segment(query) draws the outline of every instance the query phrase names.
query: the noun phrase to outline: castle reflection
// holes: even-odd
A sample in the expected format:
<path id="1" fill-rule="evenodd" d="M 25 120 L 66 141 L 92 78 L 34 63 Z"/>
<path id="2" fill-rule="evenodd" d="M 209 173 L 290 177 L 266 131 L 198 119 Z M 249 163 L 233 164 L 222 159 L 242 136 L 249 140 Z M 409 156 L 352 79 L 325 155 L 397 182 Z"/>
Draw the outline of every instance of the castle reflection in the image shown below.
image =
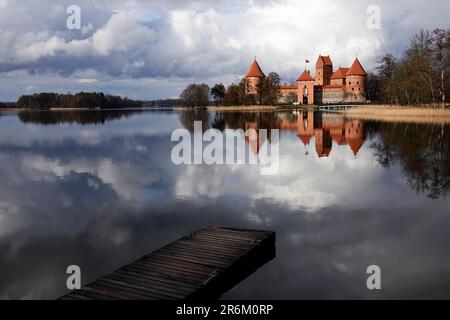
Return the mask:
<path id="1" fill-rule="evenodd" d="M 305 146 L 309 145 L 312 137 L 315 137 L 315 149 L 319 157 L 327 157 L 331 154 L 332 148 L 332 142 L 334 141 L 339 145 L 348 145 L 355 157 L 364 143 L 365 138 L 363 121 L 359 120 L 347 119 L 343 115 L 323 113 L 319 112 L 303 111 L 296 114 L 296 119 L 293 121 L 282 121 L 279 128 L 282 130 L 294 130 L 299 138 Z"/>
<path id="2" fill-rule="evenodd" d="M 290 113 L 249 113 L 237 119 L 232 113 L 222 113 L 217 115 L 213 122 L 213 127 L 223 129 L 225 124 L 228 128 L 245 130 L 252 129 L 278 129 L 282 131 L 294 131 L 301 142 L 307 151 L 313 137 L 316 152 L 318 157 L 329 157 L 332 151 L 333 145 L 333 141 L 340 146 L 348 145 L 354 156 L 356 156 L 363 145 L 365 140 L 365 129 L 363 120 L 348 119 L 341 114 L 306 111 L 296 112 Z M 261 146 L 265 141 L 246 139 L 252 151 L 256 154 L 259 152 Z M 220 126 L 214 126 L 214 123 L 220 123 Z M 304 153 L 308 155 L 309 151 Z"/>

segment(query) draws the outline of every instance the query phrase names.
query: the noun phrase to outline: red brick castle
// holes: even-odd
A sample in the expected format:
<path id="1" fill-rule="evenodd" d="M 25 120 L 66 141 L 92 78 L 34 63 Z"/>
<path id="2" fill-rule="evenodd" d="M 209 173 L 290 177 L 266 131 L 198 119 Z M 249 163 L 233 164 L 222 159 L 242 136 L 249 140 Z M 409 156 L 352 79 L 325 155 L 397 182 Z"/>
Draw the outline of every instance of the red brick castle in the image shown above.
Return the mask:
<path id="1" fill-rule="evenodd" d="M 317 61 L 315 79 L 310 73 L 310 71 L 305 69 L 301 74 L 294 85 L 290 85 L 280 86 L 279 90 L 282 101 L 286 102 L 290 97 L 294 97 L 299 104 L 327 104 L 350 103 L 366 103 L 366 84 L 367 74 L 357 57 L 350 68 L 340 68 L 333 72 L 333 64 L 330 57 L 320 55 Z M 245 77 L 246 81 L 246 94 L 258 96 L 260 87 L 265 76 L 261 68 L 255 58 Z"/>

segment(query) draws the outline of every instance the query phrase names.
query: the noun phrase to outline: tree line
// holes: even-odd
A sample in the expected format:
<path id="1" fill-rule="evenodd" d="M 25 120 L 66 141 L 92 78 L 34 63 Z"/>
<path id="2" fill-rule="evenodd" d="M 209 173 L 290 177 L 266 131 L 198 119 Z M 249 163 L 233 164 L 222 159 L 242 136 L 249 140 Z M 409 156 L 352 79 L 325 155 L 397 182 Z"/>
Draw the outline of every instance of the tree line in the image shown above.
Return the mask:
<path id="1" fill-rule="evenodd" d="M 30 95 L 24 95 L 19 98 L 16 105 L 18 108 L 29 109 L 47 110 L 51 108 L 84 108 L 95 109 L 112 108 L 135 107 L 141 107 L 143 102 L 117 96 L 107 95 L 101 92 L 82 92 L 74 94 L 42 93 Z"/>
<path id="2" fill-rule="evenodd" d="M 450 95 L 450 30 L 436 29 L 434 31 L 422 30 L 415 34 L 410 40 L 410 44 L 399 58 L 391 54 L 387 54 L 379 60 L 378 72 L 376 76 L 369 77 L 369 89 L 373 95 L 374 99 L 384 103 L 406 105 L 423 105 L 440 106 L 445 107 Z"/>
<path id="3" fill-rule="evenodd" d="M 0 102 L 0 109 L 5 108 L 13 108 L 15 107 L 15 103 L 13 102 Z"/>
<path id="4" fill-rule="evenodd" d="M 265 105 L 275 105 L 279 103 L 280 94 L 279 89 L 281 82 L 280 76 L 275 72 L 271 72 L 263 80 L 261 84 L 257 89 L 257 95 L 246 95 L 245 89 L 247 85 L 245 77 L 241 79 L 239 83 L 233 83 L 226 87 L 222 83 L 216 84 L 211 88 L 206 84 L 195 84 L 197 83 L 190 84 L 184 89 L 180 96 L 181 104 L 186 107 L 202 107 L 210 105 L 210 96 L 212 99 L 212 103 L 216 105 L 224 105 L 228 106 L 239 105 L 252 105 L 256 104 Z"/>

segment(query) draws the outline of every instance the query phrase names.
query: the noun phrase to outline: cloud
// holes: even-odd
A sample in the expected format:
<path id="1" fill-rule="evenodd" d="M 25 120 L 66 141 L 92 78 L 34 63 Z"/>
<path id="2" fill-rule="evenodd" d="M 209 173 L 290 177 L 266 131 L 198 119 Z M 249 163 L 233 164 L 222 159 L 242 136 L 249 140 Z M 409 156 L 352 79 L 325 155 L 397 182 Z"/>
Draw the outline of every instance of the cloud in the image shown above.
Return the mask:
<path id="1" fill-rule="evenodd" d="M 99 81 L 96 79 L 86 79 L 82 78 L 84 79 L 79 79 L 78 82 L 81 83 L 94 83 Z"/>
<path id="2" fill-rule="evenodd" d="M 422 28 L 448 27 L 447 18 L 450 14 L 450 7 L 442 0 L 423 1 L 351 1 L 313 0 L 247 1 L 243 2 L 227 1 L 112 1 L 78 1 L 82 11 L 82 30 L 67 30 L 65 26 L 67 16 L 65 9 L 72 1 L 19 2 L 4 0 L 0 12 L 0 74 L 23 71 L 40 76 L 49 74 L 71 79 L 72 83 L 76 83 L 75 73 L 91 68 L 99 74 L 104 82 L 103 88 L 108 88 L 111 80 L 129 79 L 137 83 L 142 79 L 174 80 L 182 79 L 183 83 L 195 81 L 212 81 L 218 79 L 228 83 L 238 80 L 245 72 L 253 56 L 257 55 L 265 72 L 276 71 L 287 81 L 294 80 L 304 65 L 303 61 L 307 58 L 313 61 L 318 54 L 331 54 L 335 65 L 348 66 L 357 54 L 368 70 L 373 69 L 379 56 L 386 52 L 400 53 L 412 34 Z M 380 6 L 382 30 L 371 30 L 366 27 L 368 5 Z M 169 84 L 171 96 L 179 93 L 179 84 Z M 136 87 L 134 94 L 143 97 L 144 91 Z M 23 87 L 17 87 L 16 92 L 22 91 Z"/>

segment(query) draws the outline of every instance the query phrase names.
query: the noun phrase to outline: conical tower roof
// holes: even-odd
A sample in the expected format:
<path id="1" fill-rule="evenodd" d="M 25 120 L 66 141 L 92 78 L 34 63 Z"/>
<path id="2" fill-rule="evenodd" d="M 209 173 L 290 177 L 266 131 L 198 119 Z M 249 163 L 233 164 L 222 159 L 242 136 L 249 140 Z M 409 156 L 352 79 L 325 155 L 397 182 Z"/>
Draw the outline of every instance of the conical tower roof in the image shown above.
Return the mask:
<path id="1" fill-rule="evenodd" d="M 299 135 L 298 136 L 301 141 L 302 141 L 305 146 L 308 145 L 309 145 L 310 141 L 312 136 L 311 135 L 301 134 Z"/>
<path id="2" fill-rule="evenodd" d="M 346 76 L 357 75 L 362 76 L 366 76 L 367 74 L 363 67 L 359 61 L 357 57 L 346 74 Z"/>
<path id="3" fill-rule="evenodd" d="M 314 81 L 314 80 L 308 71 L 305 69 L 304 71 L 297 80 L 298 81 Z"/>
<path id="4" fill-rule="evenodd" d="M 246 76 L 249 77 L 265 77 L 265 75 L 259 65 L 256 59 L 256 57 L 253 62 L 247 72 Z"/>
<path id="5" fill-rule="evenodd" d="M 358 152 L 364 143 L 364 140 L 361 138 L 349 138 L 351 139 L 347 139 L 347 142 L 354 155 L 356 156 Z"/>

